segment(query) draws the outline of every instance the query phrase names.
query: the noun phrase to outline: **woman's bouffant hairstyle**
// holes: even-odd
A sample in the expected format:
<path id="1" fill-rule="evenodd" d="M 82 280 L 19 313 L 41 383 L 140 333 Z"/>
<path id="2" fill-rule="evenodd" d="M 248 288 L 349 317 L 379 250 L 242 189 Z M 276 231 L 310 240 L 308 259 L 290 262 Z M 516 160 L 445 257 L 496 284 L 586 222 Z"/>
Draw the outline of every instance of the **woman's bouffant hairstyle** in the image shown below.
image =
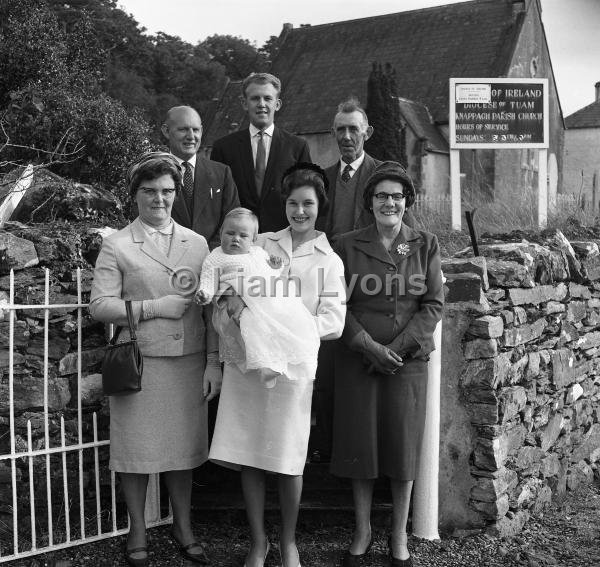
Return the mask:
<path id="1" fill-rule="evenodd" d="M 299 162 L 286 170 L 283 175 L 281 192 L 284 200 L 288 199 L 290 195 L 295 189 L 306 186 L 313 187 L 317 196 L 318 202 L 318 217 L 322 217 L 327 213 L 329 201 L 327 194 L 329 188 L 329 184 L 326 176 L 324 170 L 317 165 L 309 162 Z"/>
<path id="2" fill-rule="evenodd" d="M 181 169 L 177 160 L 172 154 L 165 152 L 149 152 L 140 156 L 130 165 L 126 175 L 126 182 L 130 198 L 134 200 L 139 187 L 142 181 L 151 181 L 163 175 L 169 175 L 174 179 L 176 194 L 180 191 L 183 185 L 182 178 Z"/>
<path id="3" fill-rule="evenodd" d="M 367 181 L 363 195 L 363 205 L 365 210 L 372 212 L 372 200 L 376 187 L 381 181 L 388 180 L 396 181 L 401 183 L 403 187 L 403 192 L 406 196 L 405 208 L 409 208 L 415 202 L 416 192 L 412 180 L 404 168 L 400 163 L 392 161 L 384 161 L 377 166 Z"/>

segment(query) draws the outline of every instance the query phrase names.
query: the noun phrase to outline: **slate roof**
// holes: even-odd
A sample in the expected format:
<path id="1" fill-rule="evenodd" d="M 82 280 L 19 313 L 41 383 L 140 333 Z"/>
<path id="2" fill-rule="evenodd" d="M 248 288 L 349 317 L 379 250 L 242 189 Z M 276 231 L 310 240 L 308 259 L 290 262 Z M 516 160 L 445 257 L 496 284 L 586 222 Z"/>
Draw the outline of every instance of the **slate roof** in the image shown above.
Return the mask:
<path id="1" fill-rule="evenodd" d="M 280 48 L 270 70 L 283 81 L 282 108 L 276 115 L 276 124 L 294 133 L 307 134 L 329 131 L 335 109 L 341 101 L 351 95 L 357 96 L 363 105 L 367 105 L 366 86 L 373 62 L 390 63 L 395 67 L 400 97 L 426 104 L 436 123 L 447 124 L 449 77 L 497 77 L 506 75 L 521 28 L 523 15 L 513 16 L 513 0 L 473 0 L 466 2 L 353 20 L 282 30 Z M 222 134 L 225 126 L 214 123 L 206 134 L 204 144 L 209 145 Z M 228 113 L 223 101 L 223 113 Z"/>
<path id="2" fill-rule="evenodd" d="M 436 127 L 430 114 L 426 106 L 420 103 L 401 98 L 399 100 L 400 110 L 402 115 L 410 127 L 418 138 L 426 140 L 426 144 L 425 149 L 436 152 L 449 153 L 449 146 L 447 141 Z"/>
<path id="3" fill-rule="evenodd" d="M 568 129 L 583 128 L 600 128 L 600 99 L 588 105 L 565 118 L 565 124 Z"/>
<path id="4" fill-rule="evenodd" d="M 332 111 L 343 98 L 354 93 L 365 106 L 367 81 L 373 62 L 391 63 L 396 71 L 400 97 L 425 103 L 436 122 L 448 123 L 448 77 L 476 77 L 501 76 L 506 74 L 522 18 L 514 18 L 512 0 L 474 0 L 467 2 L 315 26 L 307 26 L 289 30 L 270 71 L 281 79 L 284 90 L 282 97 L 284 103 L 276 122 L 282 127 L 295 133 L 308 133 L 326 131 L 331 127 Z"/>

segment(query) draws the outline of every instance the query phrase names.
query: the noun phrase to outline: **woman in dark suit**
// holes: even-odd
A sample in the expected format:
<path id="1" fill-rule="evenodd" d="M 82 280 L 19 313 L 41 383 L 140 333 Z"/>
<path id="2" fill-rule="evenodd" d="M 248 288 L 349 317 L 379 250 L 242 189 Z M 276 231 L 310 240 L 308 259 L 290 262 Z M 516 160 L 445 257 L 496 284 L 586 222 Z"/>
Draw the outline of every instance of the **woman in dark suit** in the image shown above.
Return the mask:
<path id="1" fill-rule="evenodd" d="M 402 166 L 395 162 L 382 162 L 367 181 L 364 194 L 364 209 L 372 212 L 375 222 L 371 226 L 341 235 L 335 249 L 344 262 L 348 296 L 346 324 L 342 340 L 338 341 L 335 363 L 335 397 L 333 447 L 331 469 L 333 474 L 352 479 L 356 524 L 352 543 L 343 560 L 343 567 L 355 567 L 369 550 L 371 543 L 370 515 L 374 482 L 380 475 L 390 478 L 393 503 L 392 531 L 389 541 L 391 566 L 411 566 L 412 562 L 408 551 L 406 529 L 410 500 L 424 426 L 428 354 L 434 350 L 433 332 L 442 315 L 443 295 L 440 251 L 435 235 L 408 227 L 402 220 L 405 210 L 415 202 L 415 191 L 412 181 Z"/>

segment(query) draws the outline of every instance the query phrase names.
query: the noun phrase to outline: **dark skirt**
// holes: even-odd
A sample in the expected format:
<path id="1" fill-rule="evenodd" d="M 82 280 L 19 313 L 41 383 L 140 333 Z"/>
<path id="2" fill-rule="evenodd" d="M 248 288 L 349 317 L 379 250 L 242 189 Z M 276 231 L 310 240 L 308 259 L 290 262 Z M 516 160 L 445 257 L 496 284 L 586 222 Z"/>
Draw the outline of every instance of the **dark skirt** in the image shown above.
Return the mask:
<path id="1" fill-rule="evenodd" d="M 333 442 L 331 472 L 337 476 L 358 479 L 374 479 L 384 475 L 395 480 L 415 480 L 425 421 L 426 397 L 428 369 L 426 361 L 415 359 L 405 361 L 404 366 L 393 375 L 368 374 L 361 355 L 348 349 L 343 343 L 338 341 L 335 363 Z"/>

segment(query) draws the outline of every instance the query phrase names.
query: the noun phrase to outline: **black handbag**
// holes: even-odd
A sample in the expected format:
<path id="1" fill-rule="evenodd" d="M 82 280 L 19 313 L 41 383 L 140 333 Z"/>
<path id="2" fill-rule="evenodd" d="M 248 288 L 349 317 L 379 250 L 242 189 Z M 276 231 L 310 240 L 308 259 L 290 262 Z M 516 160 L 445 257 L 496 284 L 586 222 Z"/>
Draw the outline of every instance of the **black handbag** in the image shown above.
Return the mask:
<path id="1" fill-rule="evenodd" d="M 102 384 L 104 394 L 108 396 L 117 396 L 130 394 L 141 391 L 141 381 L 143 369 L 143 357 L 138 345 L 134 327 L 131 301 L 125 301 L 130 336 L 130 340 L 117 344 L 118 337 L 122 329 L 121 325 L 117 328 L 106 349 L 102 366 Z"/>

